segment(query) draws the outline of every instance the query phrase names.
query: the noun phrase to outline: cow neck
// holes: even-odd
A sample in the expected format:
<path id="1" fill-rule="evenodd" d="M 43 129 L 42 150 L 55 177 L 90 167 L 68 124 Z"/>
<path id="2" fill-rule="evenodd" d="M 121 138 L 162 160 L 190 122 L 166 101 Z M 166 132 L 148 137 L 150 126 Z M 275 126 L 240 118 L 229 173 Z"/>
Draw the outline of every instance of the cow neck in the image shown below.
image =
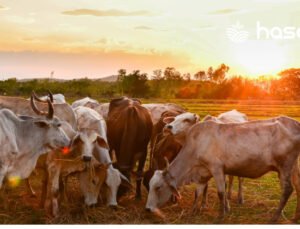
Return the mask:
<path id="1" fill-rule="evenodd" d="M 110 159 L 109 151 L 106 149 L 102 148 L 97 145 L 95 146 L 97 155 L 98 153 L 99 158 L 96 158 L 100 161 L 99 162 L 106 164 L 111 164 L 112 162 L 111 157 Z M 108 166 L 110 167 L 113 165 Z"/>
<path id="2" fill-rule="evenodd" d="M 17 144 L 19 149 L 26 150 L 24 153 L 28 154 L 32 154 L 40 153 L 44 148 L 44 140 L 42 137 L 41 132 L 43 132 L 43 129 L 38 127 L 34 124 L 32 120 L 27 120 L 29 121 L 20 121 L 19 124 L 20 129 L 19 127 L 16 131 L 17 133 Z"/>
<path id="3" fill-rule="evenodd" d="M 189 164 L 186 159 L 191 157 L 187 156 L 188 152 L 183 146 L 183 149 L 179 152 L 177 156 L 170 165 L 168 171 L 169 175 L 175 179 L 177 187 L 181 186 L 184 182 L 186 177 L 189 173 L 193 167 L 193 164 L 189 162 Z"/>

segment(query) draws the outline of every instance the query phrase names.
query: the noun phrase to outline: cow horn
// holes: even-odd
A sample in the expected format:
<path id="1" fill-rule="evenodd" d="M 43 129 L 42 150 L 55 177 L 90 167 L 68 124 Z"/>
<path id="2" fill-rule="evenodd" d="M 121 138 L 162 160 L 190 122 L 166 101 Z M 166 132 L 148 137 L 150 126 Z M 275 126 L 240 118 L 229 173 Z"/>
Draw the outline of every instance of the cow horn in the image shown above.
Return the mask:
<path id="1" fill-rule="evenodd" d="M 49 89 L 48 92 L 48 97 L 49 97 L 51 102 L 53 103 L 54 101 L 53 95 L 51 91 Z"/>
<path id="2" fill-rule="evenodd" d="M 32 94 L 35 100 L 42 103 L 47 103 L 47 101 L 43 100 L 38 97 L 34 91 L 33 90 Z"/>
<path id="3" fill-rule="evenodd" d="M 167 158 L 165 156 L 164 159 L 166 163 L 166 170 L 170 169 L 169 168 L 169 162 Z"/>
<path id="4" fill-rule="evenodd" d="M 54 114 L 54 110 L 52 102 L 48 99 L 47 98 L 48 106 L 48 111 L 47 118 L 49 119 L 53 119 Z"/>
<path id="5" fill-rule="evenodd" d="M 133 189 L 133 186 L 132 185 L 126 176 L 124 175 L 119 171 L 120 177 L 123 185 L 131 189 Z"/>
<path id="6" fill-rule="evenodd" d="M 30 103 L 32 108 L 34 112 L 38 115 L 48 115 L 44 112 L 39 110 L 36 105 L 34 101 L 34 91 L 32 95 L 31 94 Z"/>
<path id="7" fill-rule="evenodd" d="M 158 164 L 156 160 L 157 159 L 153 159 L 152 164 L 152 168 L 154 171 L 159 169 Z"/>

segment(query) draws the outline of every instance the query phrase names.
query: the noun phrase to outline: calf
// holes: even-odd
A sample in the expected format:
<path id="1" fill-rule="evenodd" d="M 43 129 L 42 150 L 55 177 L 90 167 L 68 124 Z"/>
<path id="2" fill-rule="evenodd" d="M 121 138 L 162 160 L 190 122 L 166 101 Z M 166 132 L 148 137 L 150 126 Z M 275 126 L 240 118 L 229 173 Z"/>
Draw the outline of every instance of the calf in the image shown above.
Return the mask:
<path id="1" fill-rule="evenodd" d="M 108 149 L 95 145 L 93 155 L 100 163 L 108 165 L 107 170 L 107 174 L 105 182 L 106 188 L 107 186 L 107 191 L 106 195 L 107 205 L 112 206 L 117 206 L 117 192 L 121 182 L 125 183 L 129 183 L 126 177 L 119 172 L 119 170 L 114 168 L 112 164 L 112 161 L 110 157 Z M 79 130 L 84 131 L 91 133 L 95 133 L 102 137 L 107 142 L 107 130 L 106 123 L 103 117 L 96 112 L 92 109 L 85 107 L 80 106 L 74 109 L 74 110 L 77 115 L 78 119 L 78 126 Z M 89 195 L 95 200 L 97 200 L 97 191 L 95 190 Z M 95 188 L 99 190 L 96 184 Z M 81 183 L 85 182 L 81 179 Z"/>
<path id="2" fill-rule="evenodd" d="M 163 129 L 166 124 L 163 120 L 167 117 L 174 117 L 182 113 L 178 111 L 169 110 L 171 111 L 166 111 L 161 114 L 161 117 L 157 123 L 153 127 L 151 142 L 150 147 L 151 145 L 150 158 L 150 165 L 149 170 L 145 172 L 144 176 L 143 183 L 147 190 L 149 190 L 149 182 L 154 173 L 155 170 L 160 169 L 165 169 L 165 158 L 170 162 L 176 157 L 182 146 L 175 140 L 174 136 L 170 135 L 164 136 L 163 133 Z"/>

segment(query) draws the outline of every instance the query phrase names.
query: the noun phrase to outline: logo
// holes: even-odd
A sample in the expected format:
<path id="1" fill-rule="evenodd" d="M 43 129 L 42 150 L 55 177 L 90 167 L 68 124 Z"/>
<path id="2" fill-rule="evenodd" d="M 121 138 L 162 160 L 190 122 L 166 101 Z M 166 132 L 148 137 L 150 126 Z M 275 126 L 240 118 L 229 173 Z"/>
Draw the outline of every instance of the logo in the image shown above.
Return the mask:
<path id="1" fill-rule="evenodd" d="M 242 43 L 246 41 L 248 39 L 249 33 L 248 31 L 243 29 L 244 27 L 243 25 L 238 22 L 237 23 L 233 25 L 228 28 L 227 29 L 227 35 L 229 39 L 233 42 L 238 43 Z"/>
<path id="2" fill-rule="evenodd" d="M 257 20 L 256 27 L 256 35 L 258 40 L 263 39 L 270 40 L 268 39 L 279 40 L 284 40 L 300 38 L 300 27 L 289 26 L 283 27 L 273 27 L 269 28 L 261 25 L 262 24 L 258 21 Z"/>

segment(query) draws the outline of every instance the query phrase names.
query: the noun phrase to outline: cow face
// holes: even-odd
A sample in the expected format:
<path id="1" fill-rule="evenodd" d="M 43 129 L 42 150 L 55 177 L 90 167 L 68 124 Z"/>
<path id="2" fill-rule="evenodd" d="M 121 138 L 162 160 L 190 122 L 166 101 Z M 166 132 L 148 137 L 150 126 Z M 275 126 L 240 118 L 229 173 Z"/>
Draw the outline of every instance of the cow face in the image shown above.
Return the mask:
<path id="1" fill-rule="evenodd" d="M 87 206 L 91 206 L 97 204 L 98 200 L 99 193 L 103 184 L 104 184 L 107 176 L 107 171 L 108 165 L 105 165 L 97 163 L 95 165 L 94 163 L 90 166 L 94 166 L 93 171 L 92 173 L 91 168 L 87 168 L 84 172 L 81 172 L 79 176 L 80 182 L 80 187 L 83 194 L 85 203 Z"/>
<path id="2" fill-rule="evenodd" d="M 53 119 L 45 119 L 37 118 L 33 121 L 35 125 L 43 131 L 44 140 L 46 146 L 52 149 L 56 149 L 66 147 L 70 145 L 70 140 L 69 138 L 61 127 L 61 123 L 58 119 L 54 117 Z"/>
<path id="3" fill-rule="evenodd" d="M 168 201 L 172 195 L 173 191 L 171 186 L 169 182 L 167 182 L 164 176 L 164 172 L 159 170 L 157 170 L 150 181 L 150 185 L 149 192 L 146 205 L 146 210 L 149 210 L 154 213 L 159 211 L 159 209 L 158 208 Z"/>
<path id="4" fill-rule="evenodd" d="M 106 184 L 108 188 L 107 191 L 107 205 L 112 206 L 117 206 L 117 192 L 119 187 L 121 183 L 121 175 L 119 171 L 111 166 L 108 170 L 106 180 Z"/>
<path id="5" fill-rule="evenodd" d="M 72 143 L 72 157 L 81 156 L 84 162 L 90 162 L 93 156 L 93 151 L 96 145 L 108 149 L 108 146 L 106 142 L 103 138 L 96 134 L 91 134 L 89 135 L 83 132 L 79 133 L 73 138 Z"/>
<path id="6" fill-rule="evenodd" d="M 166 124 L 163 131 L 164 131 L 164 134 L 169 134 L 178 135 L 184 133 L 193 125 L 199 121 L 199 116 L 193 113 L 187 112 L 174 117 L 168 117 L 164 119 L 164 121 Z"/>

